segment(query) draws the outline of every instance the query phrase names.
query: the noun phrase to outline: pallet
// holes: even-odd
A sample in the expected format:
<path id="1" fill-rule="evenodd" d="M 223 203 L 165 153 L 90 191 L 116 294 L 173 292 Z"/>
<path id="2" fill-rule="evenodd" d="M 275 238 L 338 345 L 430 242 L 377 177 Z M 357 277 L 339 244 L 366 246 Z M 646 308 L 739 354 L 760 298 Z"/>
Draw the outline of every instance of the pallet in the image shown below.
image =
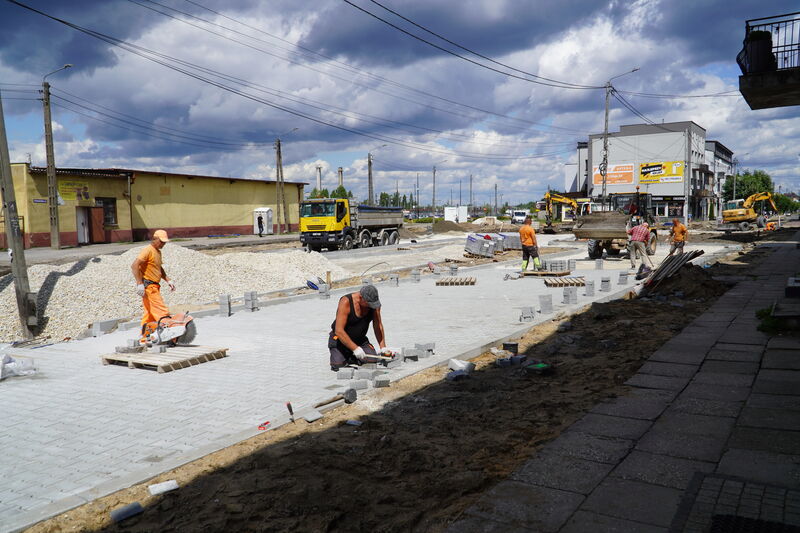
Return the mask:
<path id="1" fill-rule="evenodd" d="M 444 262 L 454 263 L 465 264 L 471 262 L 465 259 L 460 259 L 446 258 L 445 257 Z"/>
<path id="2" fill-rule="evenodd" d="M 435 282 L 435 286 L 460 286 L 475 285 L 477 279 L 473 277 L 457 277 L 449 276 Z"/>
<path id="3" fill-rule="evenodd" d="M 568 276 L 572 272 L 568 270 L 564 271 L 523 271 L 522 274 L 523 276 L 546 277 L 563 277 Z"/>
<path id="4" fill-rule="evenodd" d="M 114 364 L 119 365 L 125 365 L 129 368 L 137 368 L 155 370 L 159 373 L 164 373 L 179 369 L 188 367 L 226 357 L 228 348 L 218 348 L 206 346 L 179 346 L 167 348 L 166 352 L 160 353 L 143 352 L 139 353 L 116 353 L 99 356 L 104 365 Z"/>
<path id="5" fill-rule="evenodd" d="M 464 255 L 465 258 L 474 259 L 492 259 L 493 256 L 490 256 L 475 254 L 469 252 L 465 252 Z"/>
<path id="6" fill-rule="evenodd" d="M 548 287 L 580 287 L 585 286 L 585 277 L 557 277 L 555 278 L 549 278 L 544 280 L 545 286 Z"/>

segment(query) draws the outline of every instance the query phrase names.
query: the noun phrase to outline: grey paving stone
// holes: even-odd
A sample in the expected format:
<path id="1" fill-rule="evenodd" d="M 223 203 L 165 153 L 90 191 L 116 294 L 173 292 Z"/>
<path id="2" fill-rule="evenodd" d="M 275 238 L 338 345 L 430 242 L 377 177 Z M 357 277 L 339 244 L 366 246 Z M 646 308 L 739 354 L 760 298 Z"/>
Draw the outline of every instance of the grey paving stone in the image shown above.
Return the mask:
<path id="1" fill-rule="evenodd" d="M 763 377 L 759 373 L 752 388 L 753 392 L 767 394 L 796 396 L 800 395 L 800 384 L 794 381 L 771 379 Z"/>
<path id="2" fill-rule="evenodd" d="M 692 381 L 694 383 L 711 384 L 721 386 L 748 387 L 751 385 L 754 379 L 754 375 L 708 372 L 698 372 L 695 376 Z"/>
<path id="3" fill-rule="evenodd" d="M 719 473 L 731 475 L 771 485 L 780 485 L 797 487 L 800 482 L 800 456 L 796 455 L 780 454 L 763 451 L 736 449 L 729 449 L 725 453 L 719 463 L 717 471 Z"/>
<path id="4" fill-rule="evenodd" d="M 698 370 L 698 366 L 694 365 L 679 364 L 673 363 L 666 363 L 654 361 L 648 361 L 643 364 L 638 373 L 647 374 L 651 374 L 663 376 L 678 377 L 692 377 Z"/>
<path id="5" fill-rule="evenodd" d="M 728 328 L 719 341 L 729 344 L 738 344 L 760 346 L 765 346 L 769 338 L 769 336 L 754 329 L 750 330 L 736 326 L 732 326 Z"/>
<path id="6" fill-rule="evenodd" d="M 796 396 L 789 396 L 754 393 L 751 394 L 746 403 L 747 406 L 758 408 L 770 408 L 785 409 L 800 410 L 800 397 Z"/>
<path id="7" fill-rule="evenodd" d="M 585 533 L 589 532 L 604 533 L 667 533 L 669 529 L 651 525 L 607 516 L 589 511 L 582 510 L 578 510 L 561 531 L 560 533 Z"/>
<path id="8" fill-rule="evenodd" d="M 534 530 L 517 526 L 513 526 L 507 523 L 503 523 L 488 519 L 466 515 L 461 518 L 449 526 L 445 531 L 447 533 L 528 533 Z"/>
<path id="9" fill-rule="evenodd" d="M 750 393 L 750 388 L 744 387 L 721 386 L 701 383 L 690 383 L 678 397 L 684 397 L 726 401 L 745 401 Z"/>
<path id="10" fill-rule="evenodd" d="M 763 369 L 759 372 L 757 377 L 765 380 L 776 381 L 784 381 L 800 385 L 800 371 L 781 369 Z"/>
<path id="11" fill-rule="evenodd" d="M 800 431 L 787 431 L 772 429 L 745 427 L 736 426 L 732 433 L 728 445 L 731 448 L 765 451 L 782 454 L 793 454 L 800 452 Z"/>
<path id="12" fill-rule="evenodd" d="M 648 421 L 630 418 L 589 413 L 569 427 L 569 431 L 576 431 L 588 434 L 601 436 L 612 437 L 635 440 L 645 433 L 652 423 Z"/>
<path id="13" fill-rule="evenodd" d="M 626 385 L 645 388 L 672 390 L 681 390 L 689 383 L 689 378 L 679 377 L 672 377 L 640 373 L 635 375 L 625 382 Z"/>
<path id="14" fill-rule="evenodd" d="M 756 353 L 744 351 L 735 351 L 727 349 L 720 349 L 716 346 L 710 350 L 706 358 L 708 360 L 714 360 L 740 362 L 749 362 L 758 363 L 761 359 L 761 352 Z"/>
<path id="15" fill-rule="evenodd" d="M 661 485 L 678 489 L 685 489 L 696 472 L 713 472 L 716 467 L 715 463 L 698 461 L 633 450 L 613 471 L 610 476 L 631 480 L 635 480 L 657 485 Z"/>
<path id="16" fill-rule="evenodd" d="M 701 348 L 685 346 L 681 347 L 671 346 L 664 345 L 656 351 L 649 357 L 649 361 L 685 364 L 692 365 L 699 365 L 705 359 L 706 354 L 709 350 L 705 348 Z"/>
<path id="17" fill-rule="evenodd" d="M 746 407 L 745 406 L 736 425 L 762 428 L 792 430 L 800 430 L 800 412 L 788 409 L 760 408 Z"/>
<path id="18" fill-rule="evenodd" d="M 668 412 L 656 421 L 653 426 L 654 430 L 716 437 L 722 439 L 726 439 L 733 427 L 735 421 L 730 418 L 710 416 L 676 412 Z"/>
<path id="19" fill-rule="evenodd" d="M 764 355 L 762 363 L 762 368 L 775 369 L 783 369 L 800 370 L 800 349 L 796 350 L 782 350 L 770 349 L 768 348 Z"/>
<path id="20" fill-rule="evenodd" d="M 560 454 L 553 450 L 542 450 L 511 475 L 511 479 L 525 483 L 563 490 L 583 494 L 589 494 L 611 470 L 613 465 L 580 459 Z"/>
<path id="21" fill-rule="evenodd" d="M 647 420 L 653 420 L 659 416 L 666 409 L 669 404 L 669 400 L 644 398 L 637 396 L 632 397 L 620 397 L 600 403 L 589 411 L 595 413 L 602 414 Z"/>
<path id="22" fill-rule="evenodd" d="M 800 351 L 800 338 L 795 337 L 791 337 L 775 336 L 770 339 L 768 343 L 768 348 L 772 349 L 776 349 L 791 350 Z"/>
<path id="23" fill-rule="evenodd" d="M 682 493 L 680 490 L 634 481 L 618 479 L 609 477 L 587 498 L 582 509 L 637 522 L 642 522 L 662 527 L 668 527 L 678 507 Z"/>
<path id="24" fill-rule="evenodd" d="M 700 372 L 744 374 L 754 374 L 758 372 L 759 368 L 758 363 L 754 362 L 724 361 L 714 360 L 706 360 L 700 369 Z"/>
<path id="25" fill-rule="evenodd" d="M 633 441 L 622 439 L 583 434 L 576 432 L 565 432 L 555 440 L 547 444 L 543 449 L 557 452 L 569 456 L 592 461 L 615 464 L 625 456 L 633 446 Z"/>
<path id="26" fill-rule="evenodd" d="M 669 412 L 677 412 L 720 417 L 737 417 L 743 406 L 743 402 L 730 402 L 687 397 L 681 397 L 674 401 L 669 408 Z"/>
<path id="27" fill-rule="evenodd" d="M 738 344 L 726 343 L 723 339 L 715 345 L 713 349 L 718 350 L 725 351 L 740 352 L 749 353 L 757 355 L 761 355 L 765 348 L 755 345 L 750 345 Z"/>
<path id="28" fill-rule="evenodd" d="M 715 462 L 719 460 L 725 445 L 724 441 L 715 437 L 651 429 L 648 433 L 641 438 L 636 445 L 637 450 L 658 454 L 702 461 Z"/>
<path id="29" fill-rule="evenodd" d="M 535 531 L 550 532 L 557 532 L 584 500 L 584 496 L 566 491 L 530 485 L 514 481 L 503 481 L 481 497 L 479 501 L 467 511 L 468 515 L 488 519 L 518 527 L 525 527 Z"/>

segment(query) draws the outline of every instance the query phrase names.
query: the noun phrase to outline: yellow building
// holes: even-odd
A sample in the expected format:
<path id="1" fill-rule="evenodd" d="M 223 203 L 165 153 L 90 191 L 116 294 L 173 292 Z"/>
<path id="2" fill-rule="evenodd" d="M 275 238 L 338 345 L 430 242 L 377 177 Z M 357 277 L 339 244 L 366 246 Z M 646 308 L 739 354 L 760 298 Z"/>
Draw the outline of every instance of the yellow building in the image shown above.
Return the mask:
<path id="1" fill-rule="evenodd" d="M 129 169 L 94 169 L 58 168 L 56 174 L 58 183 L 60 238 L 62 246 L 125 241 L 148 240 L 156 229 L 165 229 L 171 237 L 194 237 L 227 234 L 254 234 L 255 212 L 257 208 L 271 208 L 273 213 L 273 231 L 277 231 L 277 181 L 193 175 Z M 50 228 L 46 169 L 16 162 L 12 167 L 15 194 L 26 248 L 50 245 Z M 304 182 L 284 182 L 290 229 L 297 232 L 299 221 L 299 203 L 303 198 Z M 3 227 L 0 246 L 6 247 Z"/>

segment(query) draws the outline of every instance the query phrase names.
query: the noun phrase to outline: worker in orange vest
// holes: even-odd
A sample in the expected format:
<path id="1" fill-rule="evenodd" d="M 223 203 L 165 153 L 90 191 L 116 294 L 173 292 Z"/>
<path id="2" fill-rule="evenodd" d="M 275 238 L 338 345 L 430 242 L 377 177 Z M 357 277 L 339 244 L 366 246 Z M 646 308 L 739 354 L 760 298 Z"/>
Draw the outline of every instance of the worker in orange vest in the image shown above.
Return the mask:
<path id="1" fill-rule="evenodd" d="M 527 216 L 519 231 L 523 257 L 522 268 L 523 272 L 527 270 L 529 259 L 533 257 L 533 263 L 536 270 L 541 269 L 541 263 L 538 252 L 537 240 L 536 239 L 535 232 L 532 226 L 532 220 L 530 216 Z"/>
<path id="2" fill-rule="evenodd" d="M 137 285 L 137 294 L 142 297 L 144 311 L 141 321 L 142 326 L 150 322 L 157 322 L 161 318 L 170 314 L 164 302 L 160 292 L 160 283 L 162 279 L 167 282 L 171 291 L 176 290 L 173 281 L 169 279 L 162 266 L 161 248 L 170 241 L 165 230 L 161 229 L 155 231 L 150 244 L 141 251 L 130 267 Z"/>

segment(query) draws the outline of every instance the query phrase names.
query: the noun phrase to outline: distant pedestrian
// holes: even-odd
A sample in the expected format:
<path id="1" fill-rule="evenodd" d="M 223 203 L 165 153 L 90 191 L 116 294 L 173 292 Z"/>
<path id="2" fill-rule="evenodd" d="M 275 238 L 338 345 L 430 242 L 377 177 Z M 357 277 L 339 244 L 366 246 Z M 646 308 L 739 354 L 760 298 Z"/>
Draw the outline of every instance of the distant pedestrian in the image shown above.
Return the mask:
<path id="1" fill-rule="evenodd" d="M 629 255 L 631 263 L 631 269 L 635 269 L 636 265 L 635 260 L 637 255 L 641 257 L 642 264 L 647 264 L 650 269 L 654 268 L 652 262 L 647 254 L 646 245 L 649 241 L 650 237 L 650 232 L 648 222 L 643 222 L 627 230 L 627 232 L 631 239 L 629 251 Z"/>
<path id="2" fill-rule="evenodd" d="M 536 237 L 534 229 L 532 227 L 532 218 L 527 216 L 519 230 L 522 252 L 523 261 L 522 264 L 522 272 L 526 271 L 529 263 L 529 258 L 533 259 L 534 268 L 537 270 L 541 269 L 541 262 L 539 257 Z"/>
<path id="3" fill-rule="evenodd" d="M 264 229 L 263 217 L 259 214 L 257 218 L 258 236 L 261 237 L 263 233 Z"/>
<path id="4" fill-rule="evenodd" d="M 672 221 L 673 224 L 668 240 L 671 244 L 669 255 L 671 257 L 676 250 L 680 254 L 684 253 L 684 246 L 688 238 L 688 229 L 676 217 Z"/>

